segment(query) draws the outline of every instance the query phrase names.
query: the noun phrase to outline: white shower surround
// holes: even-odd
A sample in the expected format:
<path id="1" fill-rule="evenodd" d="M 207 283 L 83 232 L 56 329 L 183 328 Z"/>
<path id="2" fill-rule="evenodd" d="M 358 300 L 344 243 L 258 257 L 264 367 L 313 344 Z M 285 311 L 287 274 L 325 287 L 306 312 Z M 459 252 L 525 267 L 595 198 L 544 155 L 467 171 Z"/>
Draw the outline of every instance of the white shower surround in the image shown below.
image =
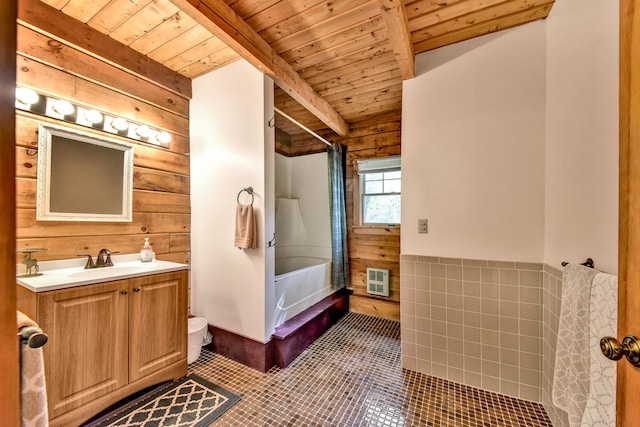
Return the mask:
<path id="1" fill-rule="evenodd" d="M 276 155 L 276 212 L 275 227 L 276 231 L 275 270 L 275 322 L 276 326 L 298 314 L 332 293 L 331 278 L 331 248 L 327 157 L 325 153 L 289 158 L 280 155 Z"/>
<path id="2" fill-rule="evenodd" d="M 331 250 L 328 161 L 326 152 L 295 157 L 287 157 L 277 154 L 275 158 L 275 184 L 276 204 L 278 199 L 288 199 L 297 200 L 298 207 L 302 223 L 295 224 L 299 232 L 296 236 L 284 234 L 276 229 L 276 257 L 303 255 L 326 258 L 331 258 Z M 298 247 L 303 247 L 304 253 L 300 253 Z M 276 206 L 276 222 L 278 213 L 278 206 Z"/>

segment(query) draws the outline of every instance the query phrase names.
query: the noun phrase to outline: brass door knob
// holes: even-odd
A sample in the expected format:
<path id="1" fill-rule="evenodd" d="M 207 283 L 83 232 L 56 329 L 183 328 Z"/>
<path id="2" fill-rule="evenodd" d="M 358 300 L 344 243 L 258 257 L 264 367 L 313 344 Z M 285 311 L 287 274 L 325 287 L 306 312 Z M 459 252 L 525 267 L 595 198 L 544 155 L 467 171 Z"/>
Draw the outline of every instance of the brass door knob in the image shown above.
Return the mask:
<path id="1" fill-rule="evenodd" d="M 627 360 L 636 367 L 640 367 L 640 343 L 636 337 L 632 335 L 626 335 L 621 344 L 615 337 L 605 337 L 600 340 L 600 348 L 603 355 L 611 360 L 619 360 L 624 356 L 626 356 Z"/>

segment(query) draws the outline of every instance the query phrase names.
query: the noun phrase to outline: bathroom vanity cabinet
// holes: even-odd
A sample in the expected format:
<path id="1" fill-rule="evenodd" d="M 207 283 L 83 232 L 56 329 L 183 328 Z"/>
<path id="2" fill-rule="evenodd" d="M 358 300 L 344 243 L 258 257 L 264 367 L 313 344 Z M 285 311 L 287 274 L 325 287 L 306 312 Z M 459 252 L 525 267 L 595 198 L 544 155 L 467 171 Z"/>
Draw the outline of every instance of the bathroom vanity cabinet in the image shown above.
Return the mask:
<path id="1" fill-rule="evenodd" d="M 163 381 L 179 378 L 187 374 L 187 271 L 183 270 L 43 292 L 34 292 L 19 286 L 19 309 L 31 316 L 49 336 L 49 342 L 43 347 L 50 426 L 78 425 L 128 395 Z"/>

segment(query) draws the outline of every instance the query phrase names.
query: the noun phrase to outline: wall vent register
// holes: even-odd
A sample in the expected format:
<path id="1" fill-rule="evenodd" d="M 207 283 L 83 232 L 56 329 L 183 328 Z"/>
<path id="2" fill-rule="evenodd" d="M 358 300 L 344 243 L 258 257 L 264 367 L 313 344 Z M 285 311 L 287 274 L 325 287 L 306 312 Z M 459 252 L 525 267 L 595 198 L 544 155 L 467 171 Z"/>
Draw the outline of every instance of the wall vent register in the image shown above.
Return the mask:
<path id="1" fill-rule="evenodd" d="M 389 269 L 370 268 L 370 266 L 367 270 L 367 293 L 376 295 L 385 296 L 389 296 Z"/>

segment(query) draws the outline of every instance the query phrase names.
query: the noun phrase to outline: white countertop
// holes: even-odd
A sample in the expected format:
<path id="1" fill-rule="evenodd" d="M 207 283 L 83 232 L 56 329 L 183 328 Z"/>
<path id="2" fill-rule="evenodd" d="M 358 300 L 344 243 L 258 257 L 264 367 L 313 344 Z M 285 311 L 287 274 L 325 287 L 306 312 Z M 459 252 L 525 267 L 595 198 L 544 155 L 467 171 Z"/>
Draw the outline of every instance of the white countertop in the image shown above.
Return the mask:
<path id="1" fill-rule="evenodd" d="M 141 262 L 138 254 L 128 254 L 126 255 L 111 255 L 113 266 L 88 269 L 84 269 L 86 258 L 52 261 L 44 261 L 39 263 L 39 271 L 43 275 L 16 278 L 18 284 L 34 292 L 41 292 L 130 278 L 189 269 L 189 265 L 166 261 L 156 260 L 149 262 Z"/>

